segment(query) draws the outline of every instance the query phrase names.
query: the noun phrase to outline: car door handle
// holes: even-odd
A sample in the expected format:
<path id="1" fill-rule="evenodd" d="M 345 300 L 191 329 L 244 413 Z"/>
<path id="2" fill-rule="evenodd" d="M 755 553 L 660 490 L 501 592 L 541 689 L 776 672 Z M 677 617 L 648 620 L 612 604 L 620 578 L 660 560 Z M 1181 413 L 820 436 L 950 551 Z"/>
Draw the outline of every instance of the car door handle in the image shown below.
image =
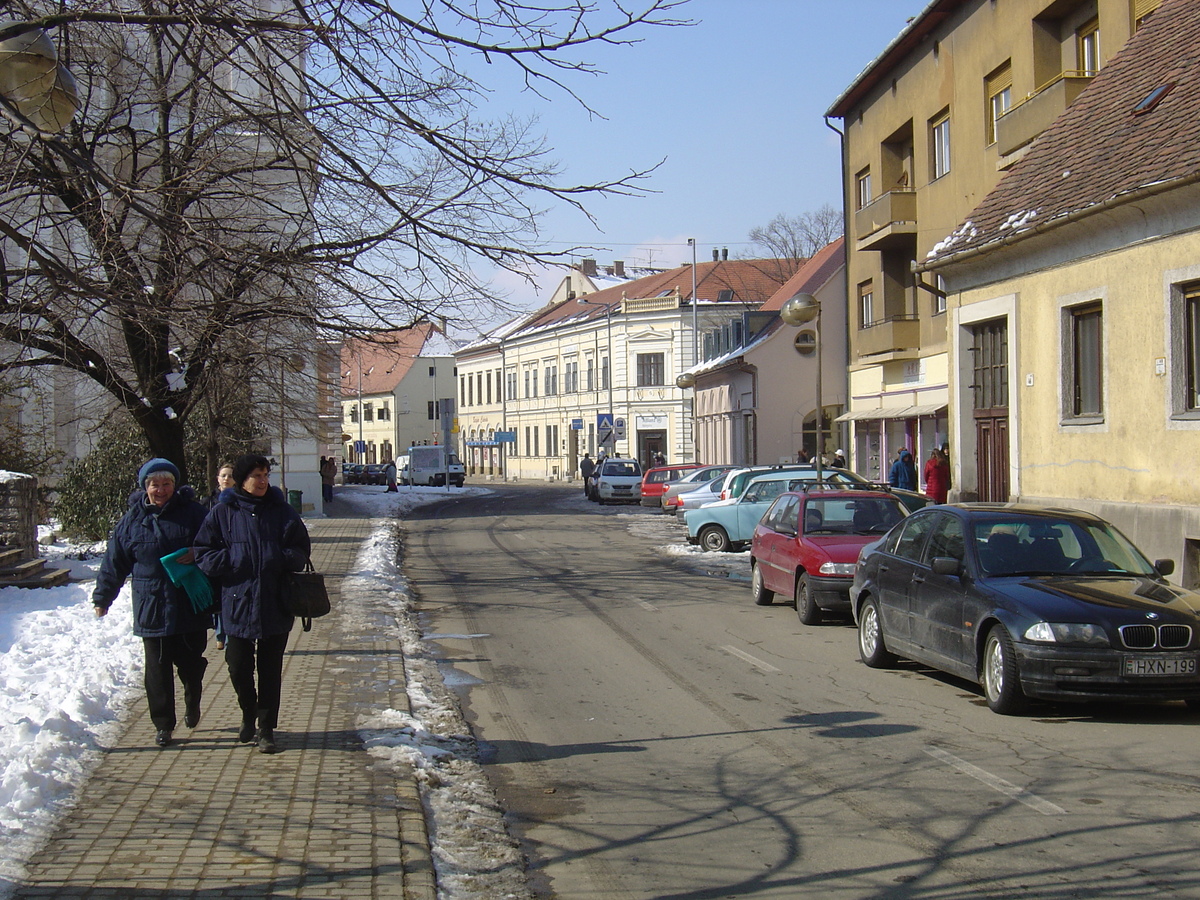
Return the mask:
<path id="1" fill-rule="evenodd" d="M 914 575 L 911 580 L 913 584 L 924 584 L 926 579 L 922 576 Z"/>

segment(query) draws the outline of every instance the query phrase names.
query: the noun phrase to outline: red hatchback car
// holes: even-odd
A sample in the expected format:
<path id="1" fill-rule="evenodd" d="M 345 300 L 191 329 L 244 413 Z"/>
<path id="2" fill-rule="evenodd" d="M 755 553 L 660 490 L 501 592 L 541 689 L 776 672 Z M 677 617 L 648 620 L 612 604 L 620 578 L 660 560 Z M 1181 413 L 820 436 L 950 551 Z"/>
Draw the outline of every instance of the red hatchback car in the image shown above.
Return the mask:
<path id="1" fill-rule="evenodd" d="M 753 534 L 751 547 L 752 593 L 755 604 L 769 605 L 776 594 L 794 597 L 797 613 L 803 624 L 819 624 L 824 610 L 850 612 L 849 592 L 861 548 L 876 541 L 908 512 L 902 502 L 889 492 L 812 486 L 808 491 L 782 493 L 763 515 Z"/>
<path id="2" fill-rule="evenodd" d="M 662 466 L 649 469 L 643 478 L 642 485 L 641 505 L 659 508 L 661 504 L 661 498 L 670 484 L 691 472 L 702 467 L 699 463 Z"/>

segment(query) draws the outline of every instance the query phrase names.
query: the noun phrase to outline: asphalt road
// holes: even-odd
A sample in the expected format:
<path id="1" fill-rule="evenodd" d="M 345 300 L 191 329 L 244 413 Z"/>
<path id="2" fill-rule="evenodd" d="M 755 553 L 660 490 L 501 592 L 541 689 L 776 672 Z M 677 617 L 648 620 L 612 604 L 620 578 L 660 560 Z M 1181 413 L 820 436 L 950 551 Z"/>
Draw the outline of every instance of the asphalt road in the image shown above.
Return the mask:
<path id="1" fill-rule="evenodd" d="M 492 495 L 466 497 L 416 511 L 406 520 L 406 571 L 419 593 L 422 622 L 482 746 L 489 776 L 529 857 L 531 881 L 540 896 L 564 898 L 946 898 L 1200 897 L 1200 747 L 1197 717 L 1180 704 L 1139 707 L 1038 706 L 1027 718 L 991 714 L 974 686 L 911 664 L 880 672 L 860 664 L 851 625 L 802 626 L 791 606 L 754 607 L 747 582 L 711 575 L 657 549 L 682 533 L 650 509 L 595 506 L 567 485 L 497 485 Z"/>

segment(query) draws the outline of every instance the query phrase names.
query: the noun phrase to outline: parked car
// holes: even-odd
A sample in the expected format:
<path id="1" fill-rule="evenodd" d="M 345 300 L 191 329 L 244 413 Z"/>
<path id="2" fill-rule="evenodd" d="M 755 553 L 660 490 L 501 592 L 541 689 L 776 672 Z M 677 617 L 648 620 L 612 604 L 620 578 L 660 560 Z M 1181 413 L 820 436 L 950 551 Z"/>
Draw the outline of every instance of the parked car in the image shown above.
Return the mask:
<path id="1" fill-rule="evenodd" d="M 661 498 L 670 484 L 677 481 L 685 475 L 702 467 L 698 464 L 693 463 L 654 467 L 646 471 L 643 477 L 641 487 L 641 505 L 661 508 Z"/>
<path id="2" fill-rule="evenodd" d="M 381 485 L 386 484 L 386 465 L 380 464 L 369 464 L 364 466 L 361 474 L 359 483 L 370 485 Z"/>
<path id="3" fill-rule="evenodd" d="M 739 551 L 752 537 L 758 520 L 777 497 L 785 491 L 796 490 L 803 482 L 790 473 L 763 473 L 748 483 L 741 497 L 710 503 L 697 509 L 688 510 L 684 513 L 688 543 L 697 544 L 707 552 Z"/>
<path id="4" fill-rule="evenodd" d="M 641 467 L 637 460 L 609 457 L 602 462 L 590 480 L 592 488 L 591 498 L 602 505 L 612 502 L 640 503 L 641 483 L 643 475 Z"/>
<path id="5" fill-rule="evenodd" d="M 1152 563 L 1109 522 L 1085 512 L 1018 505 L 966 504 L 933 506 L 912 515 L 893 528 L 879 544 L 863 552 L 850 593 L 861 659 L 871 667 L 884 667 L 900 655 L 980 684 L 989 707 L 1002 715 L 1022 712 L 1030 698 L 1072 701 L 1182 700 L 1200 709 L 1200 594 L 1169 585 L 1163 578 L 1175 569 L 1171 559 Z"/>
<path id="6" fill-rule="evenodd" d="M 343 468 L 344 480 L 344 484 L 362 484 L 366 466 L 363 464 L 352 464 Z"/>
<path id="7" fill-rule="evenodd" d="M 803 624 L 819 624 L 825 611 L 850 612 L 850 589 L 860 551 L 867 545 L 875 542 L 908 513 L 899 499 L 890 493 L 855 489 L 848 490 L 809 484 L 805 491 L 780 494 L 755 527 L 751 542 L 751 591 L 755 604 L 769 605 L 777 593 L 794 600 L 797 613 Z"/>
<path id="8" fill-rule="evenodd" d="M 923 508 L 929 503 L 929 498 L 918 492 L 894 488 L 886 484 L 873 482 L 851 470 L 823 467 L 821 474 L 824 480 L 838 484 L 872 485 L 895 494 L 911 512 Z M 809 464 L 786 464 L 770 466 L 757 466 L 730 472 L 721 491 L 721 499 L 729 499 L 739 496 L 750 479 L 764 472 L 789 472 L 804 473 L 806 477 L 816 477 L 817 468 Z"/>
<path id="9" fill-rule="evenodd" d="M 676 496 L 674 508 L 677 518 L 688 510 L 702 507 L 720 500 L 720 490 L 725 480 L 725 475 L 719 475 L 708 482 Z"/>
<path id="10" fill-rule="evenodd" d="M 676 514 L 680 504 L 675 498 L 686 492 L 697 489 L 715 478 L 722 477 L 736 467 L 731 465 L 711 465 L 701 467 L 686 474 L 676 481 L 667 485 L 666 489 L 660 499 L 660 504 L 665 513 Z"/>

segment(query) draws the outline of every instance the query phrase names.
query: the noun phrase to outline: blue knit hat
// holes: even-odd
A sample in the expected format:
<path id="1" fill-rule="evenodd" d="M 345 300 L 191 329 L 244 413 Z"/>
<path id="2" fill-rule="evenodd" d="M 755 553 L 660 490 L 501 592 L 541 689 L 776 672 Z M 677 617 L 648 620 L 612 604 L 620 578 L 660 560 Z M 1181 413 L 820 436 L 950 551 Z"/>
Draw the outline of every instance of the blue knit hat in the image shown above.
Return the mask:
<path id="1" fill-rule="evenodd" d="M 144 464 L 139 471 L 138 476 L 138 482 L 140 487 L 145 488 L 146 480 L 151 474 L 162 473 L 170 474 L 177 483 L 180 477 L 180 473 L 176 465 L 164 458 L 153 458 Z"/>

